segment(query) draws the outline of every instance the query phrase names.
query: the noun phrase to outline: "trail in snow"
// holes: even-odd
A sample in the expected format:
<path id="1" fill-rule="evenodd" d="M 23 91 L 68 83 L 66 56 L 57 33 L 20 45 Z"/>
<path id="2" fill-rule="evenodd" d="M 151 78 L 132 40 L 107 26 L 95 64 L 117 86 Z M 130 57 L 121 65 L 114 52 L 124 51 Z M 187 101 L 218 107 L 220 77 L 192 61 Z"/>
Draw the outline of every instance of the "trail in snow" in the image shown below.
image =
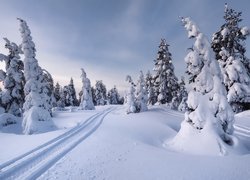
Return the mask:
<path id="1" fill-rule="evenodd" d="M 65 133 L 50 141 L 14 159 L 7 162 L 0 166 L 1 167 L 0 172 L 0 179 L 34 179 L 38 177 L 42 174 L 66 154 L 70 151 L 95 131 L 101 124 L 106 115 L 115 109 L 114 106 L 113 108 L 109 108 L 99 113 L 95 114 L 86 120 L 86 121 Z"/>
<path id="2" fill-rule="evenodd" d="M 234 126 L 235 130 L 234 133 L 238 135 L 250 138 L 250 128 L 247 128 L 247 127 L 236 124 Z"/>

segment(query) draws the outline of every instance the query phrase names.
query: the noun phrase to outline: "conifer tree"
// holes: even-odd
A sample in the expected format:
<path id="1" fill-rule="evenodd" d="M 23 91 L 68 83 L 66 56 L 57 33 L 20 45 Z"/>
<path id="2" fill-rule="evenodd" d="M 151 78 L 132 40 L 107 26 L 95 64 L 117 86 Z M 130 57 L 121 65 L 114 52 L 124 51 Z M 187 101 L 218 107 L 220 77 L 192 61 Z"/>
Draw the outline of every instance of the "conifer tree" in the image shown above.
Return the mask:
<path id="1" fill-rule="evenodd" d="M 224 16 L 225 23 L 221 26 L 220 30 L 213 35 L 212 43 L 212 47 L 216 55 L 216 58 L 219 62 L 223 77 L 223 81 L 225 85 L 227 92 L 227 98 L 230 104 L 235 112 L 239 112 L 250 108 L 250 64 L 249 59 L 245 56 L 246 50 L 244 43 L 250 32 L 249 28 L 245 27 L 240 27 L 239 23 L 242 21 L 241 16 L 242 12 L 237 12 L 230 8 L 229 9 L 226 3 L 225 9 Z"/>
<path id="2" fill-rule="evenodd" d="M 81 76 L 83 85 L 82 87 L 82 91 L 81 102 L 79 108 L 79 109 L 84 110 L 94 110 L 95 108 L 93 102 L 91 89 L 91 85 L 90 81 L 87 77 L 86 73 L 82 67 L 81 71 L 82 69 L 82 74 Z"/>
<path id="3" fill-rule="evenodd" d="M 157 97 L 155 92 L 153 78 L 149 70 L 146 75 L 145 82 L 146 80 L 146 87 L 148 95 L 148 105 L 154 105 L 157 101 Z"/>
<path id="4" fill-rule="evenodd" d="M 187 104 L 187 100 L 188 94 L 185 86 L 185 82 L 184 77 L 181 77 L 181 82 L 179 84 L 179 88 L 177 96 L 179 99 L 179 101 L 178 110 L 181 111 L 185 112 L 188 108 Z"/>
<path id="5" fill-rule="evenodd" d="M 60 99 L 60 91 L 61 87 L 58 82 L 57 82 L 54 88 L 54 94 L 56 102 L 58 102 Z"/>
<path id="6" fill-rule="evenodd" d="M 188 37 L 196 40 L 192 49 L 185 58 L 185 62 L 187 63 L 187 72 L 189 76 L 189 81 L 191 89 L 189 93 L 187 102 L 188 106 L 188 110 L 185 114 L 185 119 L 184 123 L 186 123 L 193 127 L 202 132 L 207 131 L 215 138 L 220 138 L 224 143 L 231 144 L 233 140 L 229 137 L 233 132 L 234 115 L 230 106 L 227 101 L 226 96 L 226 92 L 225 87 L 222 82 L 221 73 L 218 62 L 215 60 L 215 56 L 206 37 L 202 34 L 195 23 L 189 18 L 182 18 L 183 23 L 188 32 Z M 182 125 L 182 128 L 186 128 L 187 126 Z M 222 143 L 218 139 L 218 144 Z"/>
<path id="7" fill-rule="evenodd" d="M 21 48 L 16 45 L 15 43 L 11 42 L 6 38 L 3 39 L 6 41 L 5 47 L 9 50 L 9 55 L 7 56 L 1 54 L 0 57 L 2 57 L 5 62 L 6 66 L 6 70 L 5 72 L 1 70 L 1 74 L 0 79 L 2 82 L 3 80 L 4 90 L 1 94 L 0 105 L 4 108 L 6 113 L 9 113 L 20 117 L 22 114 L 22 108 L 24 101 L 24 93 L 23 89 L 24 85 L 23 63 L 20 59 L 19 53 L 20 54 L 22 53 Z"/>
<path id="8" fill-rule="evenodd" d="M 174 72 L 174 67 L 172 63 L 172 56 L 168 48 L 169 45 L 167 44 L 165 39 L 161 39 L 161 42 L 159 46 L 158 55 L 156 60 L 155 61 L 155 65 L 153 70 L 154 70 L 156 74 L 154 76 L 154 85 L 157 97 L 157 100 L 158 104 L 162 104 L 169 103 L 172 101 L 173 95 L 177 91 L 178 87 L 178 80 Z"/>
<path id="9" fill-rule="evenodd" d="M 107 92 L 106 87 L 101 80 L 100 81 L 96 81 L 95 88 L 95 93 L 97 107 L 99 105 L 104 105 L 106 104 L 107 96 L 106 97 Z"/>
<path id="10" fill-rule="evenodd" d="M 49 97 L 48 96 L 48 83 L 44 81 L 44 76 L 43 71 L 39 65 L 37 59 L 35 58 L 36 54 L 35 44 L 32 40 L 31 33 L 29 28 L 24 20 L 18 19 L 20 23 L 20 30 L 22 38 L 22 42 L 21 46 L 24 54 L 24 75 L 26 83 L 24 88 L 25 96 L 25 102 L 23 108 L 24 108 L 23 123 L 23 128 L 24 128 L 23 132 L 26 134 L 31 134 L 39 129 L 39 125 L 41 121 L 51 121 L 51 107 L 48 101 Z"/>
<path id="11" fill-rule="evenodd" d="M 131 77 L 132 76 L 127 75 L 126 80 L 127 81 L 129 82 L 130 86 L 128 92 L 126 93 L 125 104 L 124 104 L 126 107 L 126 112 L 127 114 L 131 113 L 135 113 L 139 111 L 140 110 L 136 107 L 138 107 L 136 103 L 135 92 L 136 92 L 135 85 Z"/>
<path id="12" fill-rule="evenodd" d="M 146 111 L 148 110 L 147 106 L 148 98 L 148 93 L 147 93 L 145 81 L 144 76 L 142 71 L 140 71 L 140 73 L 138 81 L 136 87 L 136 97 L 135 95 L 136 100 L 137 110 L 140 112 Z"/>
<path id="13" fill-rule="evenodd" d="M 109 104 L 118 104 L 119 102 L 119 98 L 120 100 L 119 94 L 116 88 L 116 86 L 113 86 L 115 87 L 111 89 L 108 93 L 108 100 Z"/>
<path id="14" fill-rule="evenodd" d="M 78 102 L 76 96 L 76 91 L 75 91 L 73 79 L 71 77 L 69 85 L 66 87 L 65 88 L 66 94 L 67 92 L 66 98 L 67 96 L 66 103 L 67 101 L 67 106 L 78 106 Z"/>

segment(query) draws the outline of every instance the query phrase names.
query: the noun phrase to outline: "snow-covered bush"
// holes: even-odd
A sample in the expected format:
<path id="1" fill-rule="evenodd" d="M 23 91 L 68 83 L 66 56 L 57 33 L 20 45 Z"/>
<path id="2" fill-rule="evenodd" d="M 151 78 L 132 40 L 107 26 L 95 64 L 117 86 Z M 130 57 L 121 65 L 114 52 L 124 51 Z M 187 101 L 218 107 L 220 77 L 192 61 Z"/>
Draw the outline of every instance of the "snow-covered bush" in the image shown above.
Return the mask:
<path id="1" fill-rule="evenodd" d="M 30 30 L 25 21 L 21 19 L 18 19 L 20 23 L 20 29 L 22 40 L 22 45 L 21 43 L 22 50 L 24 54 L 24 75 L 26 83 L 24 88 L 25 96 L 25 102 L 23 107 L 24 111 L 23 120 L 23 132 L 26 134 L 31 134 L 39 130 L 39 128 L 42 128 L 42 121 L 50 121 L 52 126 L 51 117 L 51 104 L 49 104 L 50 98 L 48 95 L 50 90 L 49 88 L 50 86 L 49 82 L 47 82 L 45 77 L 43 71 L 39 65 L 37 59 L 34 57 L 36 56 L 35 51 L 36 53 L 35 45 L 32 39 Z"/>
<path id="2" fill-rule="evenodd" d="M 82 75 L 81 75 L 83 87 L 82 85 L 82 91 L 81 102 L 79 108 L 79 109 L 84 110 L 94 110 L 95 108 L 93 102 L 91 89 L 91 85 L 90 81 L 87 77 L 86 73 L 82 67 L 81 71 L 82 69 Z"/>
<path id="3" fill-rule="evenodd" d="M 197 149 L 207 151 L 206 148 L 210 147 L 213 153 L 224 154 L 228 153 L 230 149 L 236 148 L 237 144 L 236 139 L 233 135 L 234 114 L 226 98 L 226 91 L 221 78 L 221 73 L 218 62 L 215 60 L 215 56 L 206 37 L 202 34 L 195 23 L 189 18 L 182 18 L 183 23 L 188 32 L 188 37 L 196 39 L 192 51 L 189 52 L 185 58 L 185 62 L 187 63 L 187 71 L 190 77 L 189 81 L 191 89 L 189 93 L 187 102 L 188 106 L 188 110 L 185 114 L 185 119 L 182 124 L 180 130 L 173 140 L 169 143 L 172 147 L 186 151 L 194 150 Z"/>

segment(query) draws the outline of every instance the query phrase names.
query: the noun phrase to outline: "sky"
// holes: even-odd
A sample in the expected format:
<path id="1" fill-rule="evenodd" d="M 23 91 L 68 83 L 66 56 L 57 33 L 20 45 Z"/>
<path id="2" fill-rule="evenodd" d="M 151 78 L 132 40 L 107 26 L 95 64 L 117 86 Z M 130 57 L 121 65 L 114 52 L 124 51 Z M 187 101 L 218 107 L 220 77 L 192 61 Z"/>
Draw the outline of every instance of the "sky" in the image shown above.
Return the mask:
<path id="1" fill-rule="evenodd" d="M 2 38 L 6 37 L 11 41 L 20 44 L 21 42 L 17 17 L 24 19 L 30 28 L 37 51 L 36 57 L 40 66 L 50 72 L 54 78 L 54 82 L 58 82 L 62 86 L 69 84 L 71 76 L 78 92 L 81 88 L 81 68 L 84 68 L 93 87 L 97 80 L 102 80 L 108 90 L 115 86 L 122 92 L 129 86 L 125 79 L 126 75 L 131 75 L 135 82 L 141 69 L 145 75 L 148 70 L 152 71 L 157 54 L 159 44 L 161 38 L 165 38 L 170 47 L 176 74 L 179 79 L 184 75 L 186 66 L 184 60 L 187 53 L 187 48 L 192 46 L 193 40 L 188 39 L 186 32 L 180 21 L 180 16 L 189 16 L 197 23 L 200 29 L 210 40 L 214 32 L 218 31 L 223 23 L 224 5 L 226 1 L 231 7 L 237 11 L 242 11 L 242 19 L 241 26 L 246 26 L 250 27 L 250 1 L 248 0 L 175 0 L 0 0 L 0 53 L 7 54 Z M 246 40 L 247 56 L 250 57 L 250 40 Z"/>

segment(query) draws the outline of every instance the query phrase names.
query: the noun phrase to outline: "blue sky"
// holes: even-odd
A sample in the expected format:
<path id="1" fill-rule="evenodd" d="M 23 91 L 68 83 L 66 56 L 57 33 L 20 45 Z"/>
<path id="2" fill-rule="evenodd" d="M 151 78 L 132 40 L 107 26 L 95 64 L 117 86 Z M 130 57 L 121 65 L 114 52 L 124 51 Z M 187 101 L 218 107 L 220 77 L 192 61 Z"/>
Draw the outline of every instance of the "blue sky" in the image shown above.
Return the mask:
<path id="1" fill-rule="evenodd" d="M 107 87 L 109 89 L 116 85 L 118 89 L 123 90 L 127 88 L 127 82 L 125 82 L 125 76 L 129 74 L 136 80 L 140 70 L 146 71 L 152 69 L 154 64 L 153 61 L 156 57 L 159 43 L 161 38 L 165 38 L 169 44 L 172 55 L 176 73 L 178 77 L 185 74 L 185 67 L 184 58 L 187 52 L 186 49 L 192 45 L 193 41 L 187 38 L 187 34 L 180 22 L 179 16 L 190 16 L 199 26 L 209 39 L 214 32 L 218 31 L 223 22 L 224 5 L 225 1 L 221 0 L 1 0 L 0 5 L 1 9 L 0 14 L 0 37 L 6 37 L 17 43 L 21 42 L 19 31 L 19 25 L 16 16 L 26 20 L 31 30 L 32 34 L 37 50 L 37 56 L 40 66 L 46 69 L 53 75 L 55 82 L 59 82 L 62 85 L 67 85 L 71 77 L 73 77 L 77 90 L 81 89 L 80 68 L 84 68 L 93 86 L 96 80 L 102 80 Z M 243 12 L 242 17 L 243 19 L 242 26 L 250 26 L 250 0 L 232 0 L 226 2 L 236 10 Z M 0 51 L 6 53 L 4 46 L 4 41 L 0 38 Z M 250 42 L 248 39 L 246 45 L 248 51 L 250 51 Z M 248 52 L 248 57 L 250 57 L 250 52 Z"/>

